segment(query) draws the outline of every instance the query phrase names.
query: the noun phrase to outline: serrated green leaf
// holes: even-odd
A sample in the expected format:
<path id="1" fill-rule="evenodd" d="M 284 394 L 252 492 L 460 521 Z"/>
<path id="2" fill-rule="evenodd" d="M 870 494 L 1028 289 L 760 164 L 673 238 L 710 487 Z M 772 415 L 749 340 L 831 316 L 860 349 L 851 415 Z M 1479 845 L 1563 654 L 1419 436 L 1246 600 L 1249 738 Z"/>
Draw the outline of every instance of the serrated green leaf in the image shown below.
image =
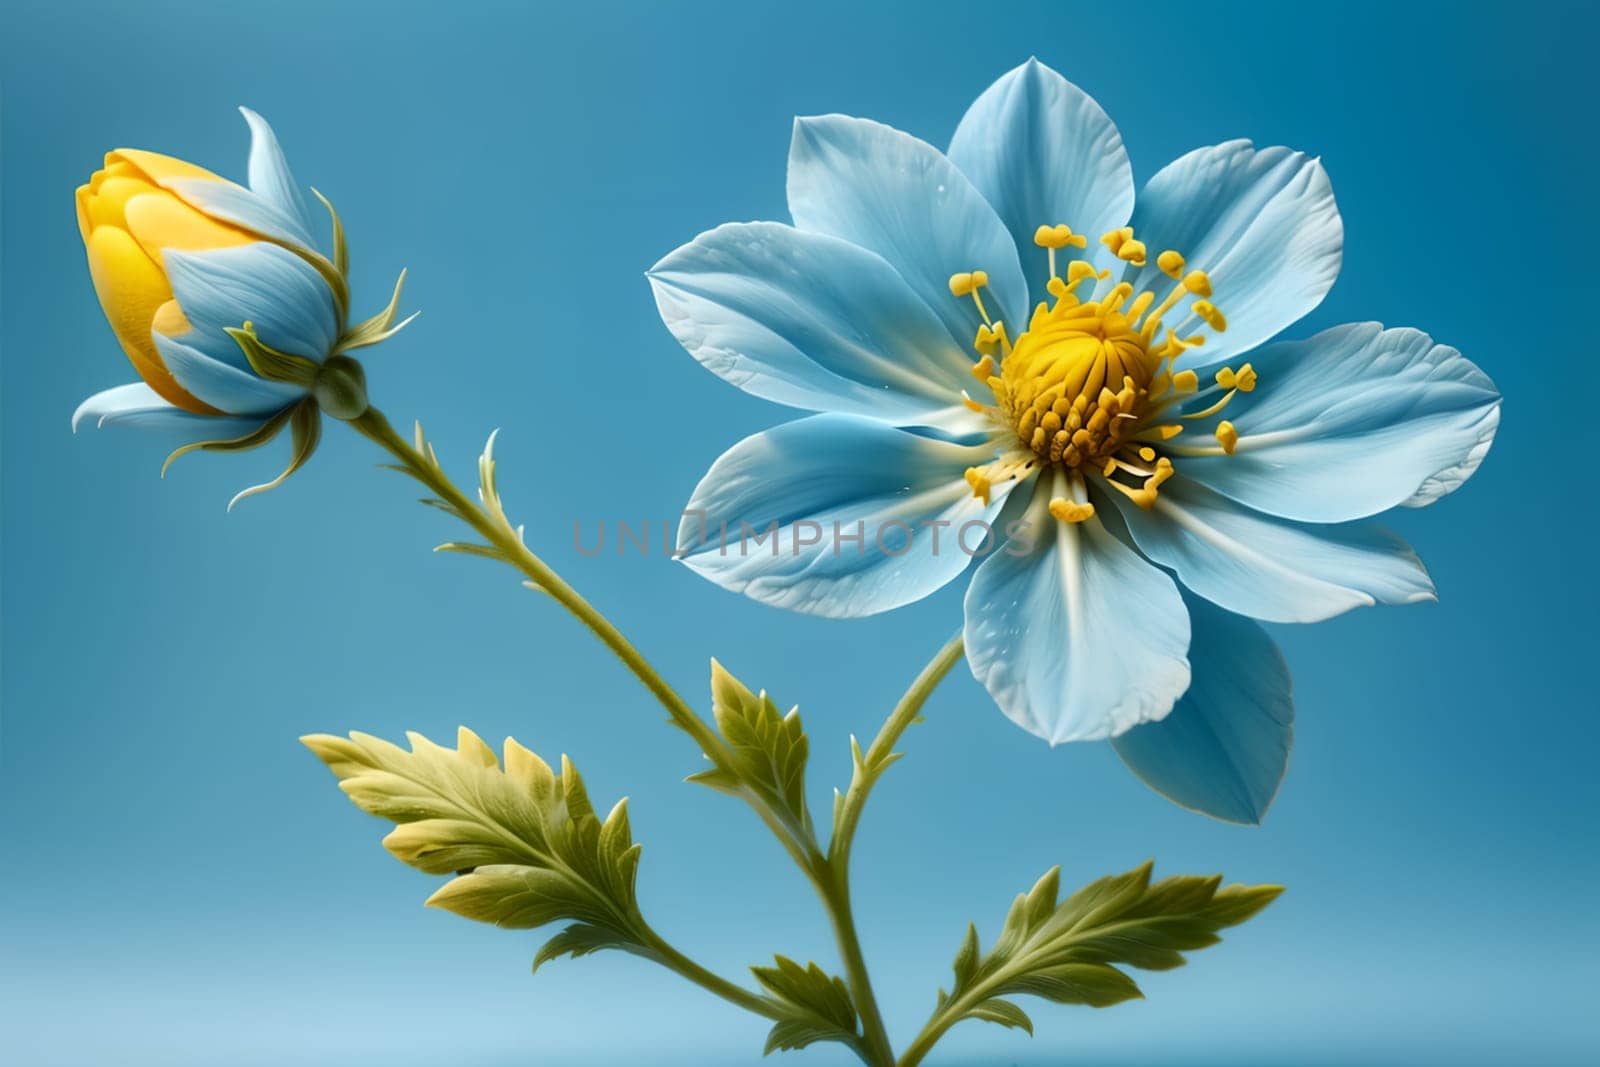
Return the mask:
<path id="1" fill-rule="evenodd" d="M 532 969 L 536 973 L 542 965 L 561 956 L 567 956 L 575 959 L 609 948 L 638 954 L 638 945 L 619 939 L 615 932 L 604 928 L 581 923 L 569 926 L 548 940 L 540 949 L 533 960 Z"/>
<path id="2" fill-rule="evenodd" d="M 1034 1033 L 1032 1021 L 1022 1009 L 1012 1002 L 997 997 L 978 1004 L 967 1012 L 968 1017 L 1026 1031 L 1031 1037 Z"/>
<path id="3" fill-rule="evenodd" d="M 853 1048 L 860 1043 L 858 1016 L 847 985 L 841 978 L 829 975 L 813 962 L 803 966 L 779 954 L 773 967 L 751 967 L 753 974 L 788 1016 L 777 1021 L 770 1032 L 765 1051 L 798 1049 L 822 1041 L 839 1041 Z"/>
<path id="4" fill-rule="evenodd" d="M 987 954 L 980 954 L 976 930 L 971 926 L 954 960 L 955 984 L 948 996 L 941 991 L 937 1012 L 957 1012 L 953 1020 L 972 1018 L 1032 1030 L 1026 1015 L 1000 996 L 1033 995 L 1058 1003 L 1105 1007 L 1143 996 L 1137 985 L 1117 965 L 1159 971 L 1184 964 L 1184 953 L 1218 943 L 1218 931 L 1251 918 L 1281 893 L 1281 886 L 1220 886 L 1220 877 L 1180 876 L 1151 884 L 1151 863 L 1133 870 L 1090 883 L 1059 902 L 1059 869 L 1051 869 L 1027 892 L 1014 899 L 999 937 Z"/>
<path id="5" fill-rule="evenodd" d="M 569 919 L 577 923 L 548 941 L 536 958 L 534 967 L 558 955 L 582 955 L 605 947 L 652 956 L 634 893 L 640 846 L 632 842 L 625 801 L 618 803 L 603 821 L 597 817 L 575 766 L 563 756 L 559 775 L 539 757 L 510 738 L 505 742 L 503 768 L 493 749 L 463 726 L 454 749 L 443 747 L 418 734 L 409 734 L 410 750 L 358 732 L 346 738 L 315 734 L 301 739 L 333 771 L 346 795 L 362 810 L 397 824 L 382 842 L 396 858 L 429 874 L 456 875 L 427 899 L 427 904 L 473 920 L 521 930 Z"/>
<path id="6" fill-rule="evenodd" d="M 735 796 L 749 789 L 767 806 L 782 814 L 806 835 L 811 833 L 811 818 L 805 801 L 805 772 L 810 748 L 797 708 L 782 714 L 766 692 L 753 693 L 713 659 L 711 684 L 716 725 L 732 756 L 732 768 L 703 771 L 688 779 Z"/>

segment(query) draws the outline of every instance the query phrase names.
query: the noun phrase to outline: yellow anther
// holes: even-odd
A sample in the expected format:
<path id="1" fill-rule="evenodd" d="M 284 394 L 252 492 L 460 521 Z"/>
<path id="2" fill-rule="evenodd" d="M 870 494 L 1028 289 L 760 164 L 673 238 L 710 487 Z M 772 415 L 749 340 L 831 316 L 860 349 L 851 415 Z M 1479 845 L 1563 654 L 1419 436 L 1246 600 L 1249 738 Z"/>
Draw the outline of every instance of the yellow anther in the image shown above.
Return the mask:
<path id="1" fill-rule="evenodd" d="M 1082 523 L 1092 517 L 1095 513 L 1093 503 L 1081 503 L 1058 497 L 1052 499 L 1049 504 L 1050 514 L 1059 521 L 1070 524 Z"/>
<path id="2" fill-rule="evenodd" d="M 1207 300 L 1197 300 L 1193 305 L 1193 311 L 1198 315 L 1213 329 L 1220 333 L 1226 331 L 1227 321 L 1223 313 Z"/>
<path id="3" fill-rule="evenodd" d="M 1153 428 L 1162 441 L 1170 440 L 1183 432 L 1184 428 L 1181 424 L 1164 424 Z"/>
<path id="4" fill-rule="evenodd" d="M 1102 469 L 1103 476 L 1110 478 L 1118 468 L 1120 462 L 1114 457 L 1108 459 Z"/>
<path id="5" fill-rule="evenodd" d="M 1134 232 L 1133 227 L 1123 227 L 1108 232 L 1101 236 L 1100 240 L 1114 255 L 1118 254 L 1124 243 L 1132 239 Z"/>
<path id="6" fill-rule="evenodd" d="M 1034 243 L 1040 247 L 1055 250 L 1070 246 L 1081 249 L 1086 248 L 1087 238 L 1081 235 L 1074 234 L 1070 227 L 1064 224 L 1057 224 L 1053 226 L 1040 225 L 1036 230 L 1034 236 Z"/>
<path id="7" fill-rule="evenodd" d="M 1087 262 L 1083 260 L 1074 260 L 1068 266 L 1067 285 L 1075 285 L 1087 278 L 1103 279 L 1109 276 L 1109 270 L 1098 272 Z"/>
<path id="8" fill-rule="evenodd" d="M 988 378 L 992 376 L 995 368 L 995 362 L 991 353 L 985 352 L 981 359 L 971 368 L 971 372 L 976 379 L 982 382 L 987 382 Z"/>
<path id="9" fill-rule="evenodd" d="M 985 271 L 979 270 L 971 272 L 971 281 L 974 289 L 985 287 L 988 285 L 988 277 Z"/>
<path id="10" fill-rule="evenodd" d="M 980 499 L 987 506 L 990 502 L 990 493 L 993 486 L 980 468 L 973 467 L 966 470 L 964 476 L 966 481 L 972 489 L 974 496 Z"/>
<path id="11" fill-rule="evenodd" d="M 1215 436 L 1225 453 L 1231 456 L 1234 452 L 1238 441 L 1238 433 L 1233 423 L 1224 419 L 1218 425 L 1215 431 Z"/>
<path id="12" fill-rule="evenodd" d="M 1196 270 L 1189 273 L 1183 280 L 1183 286 L 1189 293 L 1201 297 L 1210 297 L 1212 293 L 1212 288 L 1207 272 Z"/>
<path id="13" fill-rule="evenodd" d="M 1143 446 L 1138 451 L 1139 457 L 1145 462 L 1153 462 L 1156 458 L 1156 453 L 1154 449 L 1148 446 Z"/>
<path id="14" fill-rule="evenodd" d="M 1252 365 L 1246 362 L 1236 373 L 1232 368 L 1224 367 L 1216 373 L 1216 381 L 1219 386 L 1225 389 L 1235 389 L 1247 393 L 1253 391 L 1258 381 L 1258 377 Z"/>
<path id="15" fill-rule="evenodd" d="M 1047 291 L 1059 301 L 1064 299 L 1071 293 L 1072 287 L 1075 283 L 1064 282 L 1059 276 L 1052 276 L 1046 284 Z M 1074 261 L 1073 266 L 1077 266 L 1079 261 Z"/>
<path id="16" fill-rule="evenodd" d="M 1174 280 L 1179 278 L 1185 264 L 1184 256 L 1173 250 L 1165 250 L 1157 258 L 1157 267 Z"/>
<path id="17" fill-rule="evenodd" d="M 1196 391 L 1198 387 L 1198 376 L 1194 370 L 1184 370 L 1173 375 L 1173 388 L 1180 393 L 1188 393 Z"/>
<path id="18" fill-rule="evenodd" d="M 950 291 L 954 297 L 963 297 L 971 294 L 974 288 L 972 272 L 960 272 L 951 275 L 948 283 Z"/>
<path id="19" fill-rule="evenodd" d="M 1121 243 L 1114 253 L 1118 258 L 1136 267 L 1144 267 L 1147 261 L 1147 249 L 1143 242 L 1131 238 Z"/>
<path id="20" fill-rule="evenodd" d="M 974 342 L 974 348 L 982 355 L 988 356 L 998 348 L 1000 340 L 1000 335 L 990 324 L 986 323 L 978 327 Z M 982 381 L 988 376 L 986 374 L 979 376 Z"/>

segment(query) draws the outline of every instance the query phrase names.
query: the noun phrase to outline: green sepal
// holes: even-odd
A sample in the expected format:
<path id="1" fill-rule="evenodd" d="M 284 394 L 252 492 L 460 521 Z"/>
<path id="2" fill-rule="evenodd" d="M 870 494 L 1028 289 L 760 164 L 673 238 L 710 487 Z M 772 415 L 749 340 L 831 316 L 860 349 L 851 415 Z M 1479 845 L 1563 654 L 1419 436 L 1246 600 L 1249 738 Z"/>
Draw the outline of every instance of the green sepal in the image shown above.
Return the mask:
<path id="1" fill-rule="evenodd" d="M 1134 870 L 1098 880 L 1059 901 L 1059 867 L 1044 874 L 1029 892 L 1015 898 L 998 939 L 989 951 L 982 954 L 976 928 L 970 925 L 953 964 L 955 983 L 950 993 L 940 992 L 937 1011 L 945 1012 L 952 1003 L 964 1004 L 957 1019 L 973 1018 L 1033 1032 L 1031 1021 L 1021 1009 L 1001 997 L 1029 994 L 1060 1003 L 1105 1007 L 1144 996 L 1137 985 L 1118 965 L 1164 971 L 1185 964 L 1184 953 L 1219 943 L 1218 930 L 1247 921 L 1283 892 L 1280 886 L 1222 886 L 1220 877 L 1178 876 L 1152 884 L 1150 862 Z"/>
<path id="2" fill-rule="evenodd" d="M 400 322 L 394 323 L 408 271 L 403 269 L 398 276 L 389 304 L 378 314 L 344 331 L 333 349 L 335 354 L 380 343 L 393 336 L 412 322 L 420 312 L 415 312 Z"/>
<path id="3" fill-rule="evenodd" d="M 345 232 L 340 217 L 329 199 L 313 186 L 310 190 L 330 214 L 334 250 L 333 263 L 335 268 L 342 277 L 348 278 L 349 268 L 348 250 Z"/>
<path id="4" fill-rule="evenodd" d="M 317 404 L 313 399 L 306 398 L 289 410 L 289 424 L 291 431 L 291 458 L 283 472 L 269 482 L 249 487 L 235 495 L 228 505 L 230 511 L 240 501 L 249 497 L 278 487 L 303 466 L 313 455 L 320 441 L 321 433 L 321 419 Z"/>
<path id="5" fill-rule="evenodd" d="M 776 955 L 774 967 L 751 967 L 752 972 L 758 981 L 786 1012 L 786 1017 L 778 1020 L 770 1031 L 764 1052 L 799 1049 L 820 1041 L 837 1041 L 857 1049 L 861 1040 L 858 1016 L 847 985 L 840 977 L 827 975 L 814 961 L 803 967 L 787 957 Z"/>
<path id="6" fill-rule="evenodd" d="M 247 321 L 241 328 L 225 328 L 225 332 L 238 344 L 255 373 L 265 380 L 286 383 L 308 389 L 313 385 L 320 369 L 319 363 L 304 357 L 279 351 L 263 343 L 256 334 L 252 323 Z"/>
<path id="7" fill-rule="evenodd" d="M 199 441 L 184 445 L 176 449 L 167 457 L 161 469 L 161 477 L 165 476 L 168 469 L 177 458 L 197 450 L 232 452 L 253 450 L 274 440 L 291 418 L 293 407 L 286 407 L 253 431 L 237 438 Z"/>
<path id="8" fill-rule="evenodd" d="M 397 859 L 429 874 L 454 876 L 425 902 L 469 919 L 520 930 L 564 920 L 574 923 L 550 939 L 535 956 L 534 968 L 560 955 L 581 956 L 607 947 L 658 959 L 637 906 L 634 888 L 641 847 L 632 841 L 625 801 L 619 802 L 603 820 L 596 814 L 575 766 L 563 756 L 559 774 L 535 754 L 508 737 L 502 759 L 471 730 L 461 727 L 453 750 L 412 732 L 409 750 L 365 734 L 305 736 L 300 740 L 331 768 L 346 795 L 362 810 L 397 824 L 382 843 Z"/>

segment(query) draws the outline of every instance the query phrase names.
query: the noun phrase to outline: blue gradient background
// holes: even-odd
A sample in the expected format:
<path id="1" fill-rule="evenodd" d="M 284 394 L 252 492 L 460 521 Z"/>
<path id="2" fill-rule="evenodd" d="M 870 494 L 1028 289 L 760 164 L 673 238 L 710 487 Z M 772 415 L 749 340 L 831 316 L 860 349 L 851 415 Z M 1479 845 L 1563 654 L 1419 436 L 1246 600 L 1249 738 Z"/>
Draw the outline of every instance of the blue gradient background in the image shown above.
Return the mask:
<path id="1" fill-rule="evenodd" d="M 606 955 L 527 974 L 538 935 L 493 930 L 419 907 L 435 881 L 397 865 L 295 736 L 313 730 L 449 735 L 458 722 L 578 759 L 598 800 L 632 796 L 645 908 L 665 934 L 729 974 L 773 951 L 835 959 L 819 913 L 754 818 L 721 796 L 679 784 L 697 758 L 632 681 L 576 625 L 496 569 L 426 551 L 455 531 L 340 427 L 287 488 L 223 514 L 232 491 L 275 472 L 282 456 L 189 457 L 159 482 L 160 448 L 132 433 L 67 433 L 68 414 L 85 394 L 133 377 L 97 309 L 73 221 L 72 190 L 114 145 L 156 147 L 241 176 L 247 139 L 233 106 L 245 102 L 275 122 L 298 174 L 338 203 L 352 236 L 358 308 L 377 308 L 402 265 L 423 318 L 368 361 L 376 399 L 400 423 L 420 414 L 458 476 L 496 425 L 507 501 L 537 547 L 618 620 L 686 693 L 703 693 L 709 655 L 806 712 L 817 804 L 848 774 L 846 733 L 870 734 L 906 681 L 958 623 L 959 588 L 887 617 L 842 623 L 781 614 L 720 591 L 660 558 L 582 559 L 572 549 L 573 521 L 669 519 L 722 448 L 787 413 L 737 393 L 693 364 L 657 321 L 641 271 L 700 230 L 729 219 L 781 218 L 790 116 L 836 110 L 878 118 L 943 144 L 972 96 L 1032 53 L 1094 93 L 1123 129 L 1139 180 L 1185 149 L 1241 135 L 1322 153 L 1348 226 L 1343 278 L 1299 333 L 1363 317 L 1423 327 L 1480 362 L 1507 395 L 1501 439 L 1467 490 L 1393 523 L 1419 546 L 1443 593 L 1439 605 L 1358 612 L 1318 627 L 1276 629 L 1295 671 L 1300 715 L 1293 769 L 1264 829 L 1211 824 L 1147 793 L 1102 745 L 1051 750 L 1005 722 L 964 672 L 937 695 L 868 813 L 858 851 L 858 904 L 886 1012 L 902 1043 L 924 1019 L 969 917 L 992 936 L 1011 896 L 1055 862 L 1076 882 L 1158 856 L 1161 868 L 1288 884 L 1281 903 L 1179 972 L 1141 977 L 1150 1000 L 1103 1012 L 1038 1005 L 1039 1039 L 969 1023 L 953 1032 L 933 1064 L 1571 1064 L 1600 1062 L 1593 1012 L 1597 929 L 1594 501 L 1585 467 L 1599 442 L 1587 405 L 1595 246 L 1592 15 L 1578 3 L 1242 5 L 923 4 L 525 5 L 20 3 L 3 13 L 4 131 L 4 878 L 0 885 L 0 1057 L 10 1064 L 751 1064 L 766 1027 L 634 958 Z M 793 1062 L 844 1063 L 827 1045 Z"/>

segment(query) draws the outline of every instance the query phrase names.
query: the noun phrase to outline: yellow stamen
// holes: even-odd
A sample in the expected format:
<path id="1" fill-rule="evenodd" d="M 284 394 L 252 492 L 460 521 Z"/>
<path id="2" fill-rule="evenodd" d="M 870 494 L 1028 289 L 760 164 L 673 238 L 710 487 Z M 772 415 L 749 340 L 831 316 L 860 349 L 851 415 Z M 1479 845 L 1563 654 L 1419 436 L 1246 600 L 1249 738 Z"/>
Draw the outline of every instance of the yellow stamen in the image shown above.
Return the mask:
<path id="1" fill-rule="evenodd" d="M 1215 437 L 1227 455 L 1234 454 L 1238 439 L 1238 432 L 1231 421 L 1223 420 L 1218 425 L 1215 431 Z"/>
<path id="2" fill-rule="evenodd" d="M 1049 505 L 1050 514 L 1059 521 L 1070 524 L 1082 523 L 1092 517 L 1095 512 L 1093 503 L 1081 503 L 1058 497 L 1050 500 Z"/>
<path id="3" fill-rule="evenodd" d="M 986 507 L 990 502 L 990 495 L 993 485 L 979 468 L 973 467 L 966 470 L 964 476 L 966 481 L 972 489 L 973 495 L 981 500 Z"/>
<path id="4" fill-rule="evenodd" d="M 1196 300 L 1191 309 L 1199 316 L 1213 329 L 1220 333 L 1226 331 L 1227 325 L 1226 319 L 1222 312 L 1207 300 Z"/>
<path id="5" fill-rule="evenodd" d="M 1179 278 L 1185 264 L 1184 256 L 1173 250 L 1165 250 L 1157 258 L 1157 267 L 1174 280 Z"/>
<path id="6" fill-rule="evenodd" d="M 1183 287 L 1190 293 L 1203 298 L 1208 298 L 1213 295 L 1211 285 L 1208 274 L 1203 271 L 1197 270 L 1189 273 L 1183 280 Z"/>
<path id="7" fill-rule="evenodd" d="M 994 374 L 995 362 L 991 353 L 985 352 L 981 359 L 971 368 L 971 374 L 980 381 L 985 382 Z"/>
<path id="8" fill-rule="evenodd" d="M 1172 381 L 1174 390 L 1180 393 L 1188 393 L 1195 392 L 1198 387 L 1198 376 L 1194 370 L 1184 370 L 1173 375 Z"/>

